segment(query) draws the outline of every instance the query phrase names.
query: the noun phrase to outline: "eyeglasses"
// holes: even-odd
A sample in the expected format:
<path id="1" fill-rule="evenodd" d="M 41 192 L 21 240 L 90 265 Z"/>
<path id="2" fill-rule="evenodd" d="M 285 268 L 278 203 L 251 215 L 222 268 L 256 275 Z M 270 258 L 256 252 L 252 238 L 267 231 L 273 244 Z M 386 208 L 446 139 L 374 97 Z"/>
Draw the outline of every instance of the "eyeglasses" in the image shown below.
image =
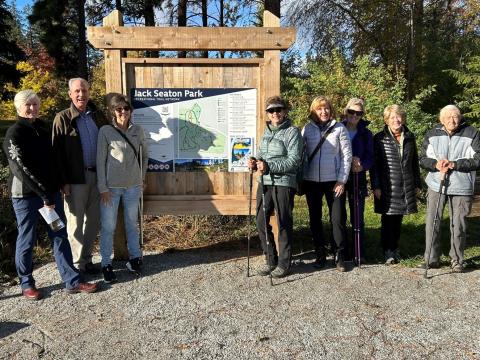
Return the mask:
<path id="1" fill-rule="evenodd" d="M 347 109 L 347 113 L 350 115 L 355 115 L 359 117 L 363 116 L 364 114 L 364 112 L 362 111 L 358 111 L 351 109 Z"/>
<path id="2" fill-rule="evenodd" d="M 129 111 L 131 111 L 130 107 L 126 106 L 122 107 L 115 108 L 115 111 L 120 113 L 121 111 L 122 113 L 122 110 L 126 112 Z"/>
<path id="3" fill-rule="evenodd" d="M 267 112 L 271 114 L 274 113 L 279 113 L 283 111 L 285 109 L 282 107 L 278 107 L 274 108 L 271 108 L 266 110 Z"/>

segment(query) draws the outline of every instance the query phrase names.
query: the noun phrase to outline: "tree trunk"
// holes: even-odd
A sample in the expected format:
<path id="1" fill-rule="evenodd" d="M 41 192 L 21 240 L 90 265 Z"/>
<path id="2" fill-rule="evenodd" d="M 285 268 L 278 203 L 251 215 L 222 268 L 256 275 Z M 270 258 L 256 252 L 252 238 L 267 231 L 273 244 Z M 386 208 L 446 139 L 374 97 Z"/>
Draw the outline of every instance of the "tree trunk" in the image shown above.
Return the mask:
<path id="1" fill-rule="evenodd" d="M 265 0 L 265 11 L 268 11 L 279 18 L 280 18 L 280 0 Z"/>
<path id="2" fill-rule="evenodd" d="M 179 27 L 186 27 L 187 23 L 187 0 L 179 0 L 178 5 L 177 23 Z M 184 51 L 178 51 L 177 54 L 178 54 L 178 58 L 186 58 L 188 52 Z"/>
<path id="3" fill-rule="evenodd" d="M 152 0 L 145 0 L 144 6 L 143 13 L 145 21 L 145 26 L 155 26 L 155 22 L 154 5 Z M 153 58 L 159 57 L 159 52 L 157 51 L 146 51 L 145 53 L 146 57 Z"/>
<path id="4" fill-rule="evenodd" d="M 85 0 L 76 0 L 76 7 L 78 16 L 77 29 L 78 51 L 78 76 L 88 80 L 87 54 L 86 40 L 85 25 Z"/>
<path id="5" fill-rule="evenodd" d="M 225 26 L 224 21 L 224 0 L 220 0 L 219 3 L 219 25 L 220 27 L 224 27 Z M 225 57 L 225 51 L 220 51 L 220 57 L 223 58 Z"/>
<path id="6" fill-rule="evenodd" d="M 423 0 L 411 0 L 410 17 L 410 34 L 408 43 L 406 76 L 407 82 L 407 99 L 411 101 L 414 97 L 416 92 L 416 81 L 415 83 L 417 66 L 421 60 L 422 37 L 423 31 Z"/>
<path id="7" fill-rule="evenodd" d="M 208 27 L 208 17 L 207 0 L 202 0 L 202 4 L 201 2 L 202 8 L 202 26 L 204 27 Z M 208 58 L 208 50 L 204 50 L 203 52 L 202 50 L 202 57 L 204 58 Z"/>
<path id="8" fill-rule="evenodd" d="M 121 12 L 123 11 L 122 6 L 122 1 L 120 0 L 115 0 L 115 9 Z"/>

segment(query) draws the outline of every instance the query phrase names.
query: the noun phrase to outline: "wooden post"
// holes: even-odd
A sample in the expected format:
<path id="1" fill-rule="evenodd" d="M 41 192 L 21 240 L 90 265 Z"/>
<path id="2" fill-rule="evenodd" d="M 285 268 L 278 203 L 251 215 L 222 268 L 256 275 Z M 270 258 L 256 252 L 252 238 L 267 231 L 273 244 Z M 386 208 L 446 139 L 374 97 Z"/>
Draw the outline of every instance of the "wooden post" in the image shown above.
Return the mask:
<path id="1" fill-rule="evenodd" d="M 265 50 L 264 53 L 265 64 L 264 69 L 266 76 L 264 76 L 265 86 L 264 90 L 265 98 L 261 106 L 262 116 L 263 117 L 265 113 L 264 104 L 265 100 L 271 96 L 278 95 L 280 94 L 280 50 Z M 265 0 L 265 6 L 263 18 L 263 27 L 280 27 L 280 0 Z M 270 222 L 274 236 L 276 245 L 278 251 L 278 225 L 276 216 L 272 215 Z"/>
<path id="2" fill-rule="evenodd" d="M 106 93 L 122 93 L 122 58 L 124 51 L 120 50 L 104 50 Z M 118 211 L 117 222 L 114 239 L 114 258 L 117 260 L 123 260 L 128 259 L 128 250 L 126 244 L 126 237 L 122 204 L 120 202 Z M 123 18 L 121 12 L 117 10 L 113 10 L 108 16 L 103 19 L 103 26 L 110 28 L 113 33 L 116 27 L 123 26 Z"/>

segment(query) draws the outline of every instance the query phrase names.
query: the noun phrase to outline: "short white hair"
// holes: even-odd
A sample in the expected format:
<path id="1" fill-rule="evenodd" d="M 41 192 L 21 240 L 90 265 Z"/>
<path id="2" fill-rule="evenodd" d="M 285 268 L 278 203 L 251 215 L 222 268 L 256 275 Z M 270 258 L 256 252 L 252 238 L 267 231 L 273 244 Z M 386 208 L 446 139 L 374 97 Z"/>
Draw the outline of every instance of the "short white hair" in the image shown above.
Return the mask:
<path id="1" fill-rule="evenodd" d="M 450 105 L 447 105 L 440 110 L 439 117 L 440 122 L 442 118 L 445 114 L 447 112 L 452 110 L 458 112 L 458 113 L 461 117 L 461 112 L 459 108 L 456 106 L 452 104 L 448 104 Z"/>
<path id="2" fill-rule="evenodd" d="M 27 89 L 19 92 L 15 95 L 14 100 L 14 105 L 18 114 L 22 106 L 26 104 L 29 100 L 34 99 L 38 102 L 39 106 L 40 104 L 40 99 L 36 93 L 31 89 Z"/>
<path id="3" fill-rule="evenodd" d="M 83 83 L 89 90 L 90 86 L 88 82 L 88 81 L 80 77 L 76 77 L 78 78 L 73 78 L 69 79 L 68 84 L 69 89 L 71 92 L 73 85 L 73 83 L 77 81 L 79 81 Z"/>

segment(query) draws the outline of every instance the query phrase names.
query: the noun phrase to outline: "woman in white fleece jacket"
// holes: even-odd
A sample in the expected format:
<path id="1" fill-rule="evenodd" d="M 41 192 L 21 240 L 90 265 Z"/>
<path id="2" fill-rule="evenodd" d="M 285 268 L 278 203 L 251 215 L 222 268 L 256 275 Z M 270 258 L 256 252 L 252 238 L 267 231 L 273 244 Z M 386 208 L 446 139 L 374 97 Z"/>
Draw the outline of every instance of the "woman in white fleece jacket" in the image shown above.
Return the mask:
<path id="1" fill-rule="evenodd" d="M 345 126 L 334 119 L 334 112 L 331 102 L 325 97 L 321 96 L 314 99 L 310 107 L 310 120 L 301 131 L 305 142 L 305 154 L 303 175 L 305 182 L 305 193 L 309 211 L 310 225 L 316 253 L 316 259 L 315 266 L 322 269 L 326 264 L 325 239 L 323 234 L 322 219 L 322 200 L 325 195 L 329 211 L 335 245 L 335 261 L 337 269 L 342 272 L 346 271 L 343 254 L 346 241 L 345 185 L 348 179 L 352 158 L 351 143 Z M 320 141 L 325 135 L 325 140 L 319 148 L 318 147 Z"/>
<path id="2" fill-rule="evenodd" d="M 130 258 L 126 265 L 128 270 L 138 274 L 140 270 L 141 260 L 141 251 L 139 242 L 138 215 L 139 202 L 143 186 L 148 158 L 147 146 L 143 128 L 130 122 L 132 108 L 126 97 L 120 94 L 115 94 L 111 99 L 109 105 L 109 113 L 111 117 L 112 123 L 104 126 L 99 130 L 97 146 L 97 182 L 101 198 L 100 210 L 101 216 L 100 249 L 102 267 L 105 283 L 116 282 L 116 277 L 113 271 L 111 258 L 113 245 L 113 237 L 116 225 L 119 202 L 122 201 L 124 212 L 124 218 L 128 249 Z M 140 156 L 143 160 L 142 168 L 140 164 Z"/>

